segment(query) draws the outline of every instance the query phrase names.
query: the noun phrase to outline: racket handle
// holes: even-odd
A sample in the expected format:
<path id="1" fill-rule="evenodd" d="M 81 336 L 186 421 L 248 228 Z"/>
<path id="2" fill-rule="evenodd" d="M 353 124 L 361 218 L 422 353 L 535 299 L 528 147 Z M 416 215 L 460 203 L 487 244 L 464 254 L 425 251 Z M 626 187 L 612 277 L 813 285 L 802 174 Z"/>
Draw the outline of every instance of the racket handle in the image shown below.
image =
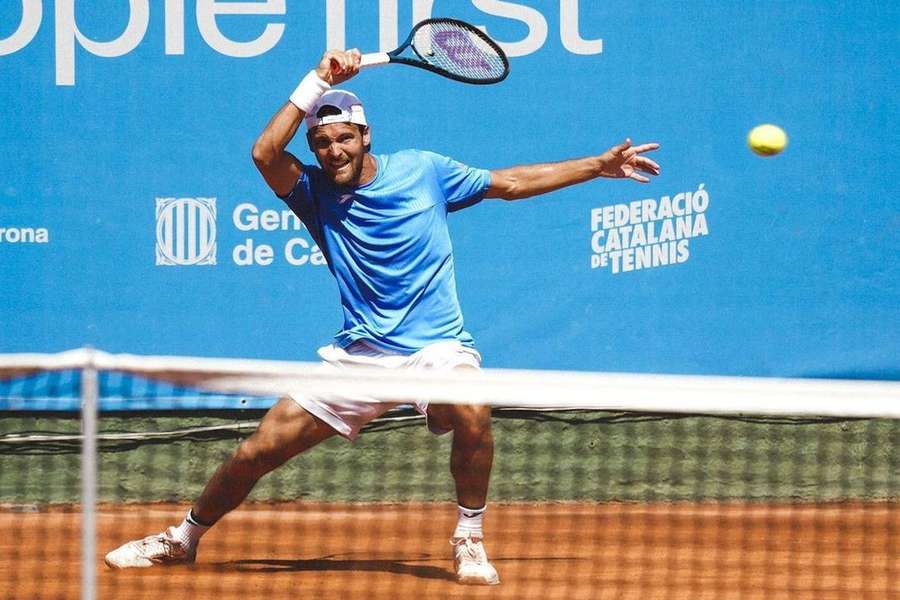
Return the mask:
<path id="1" fill-rule="evenodd" d="M 361 56 L 360 68 L 386 64 L 390 63 L 390 56 L 386 53 L 368 53 Z"/>

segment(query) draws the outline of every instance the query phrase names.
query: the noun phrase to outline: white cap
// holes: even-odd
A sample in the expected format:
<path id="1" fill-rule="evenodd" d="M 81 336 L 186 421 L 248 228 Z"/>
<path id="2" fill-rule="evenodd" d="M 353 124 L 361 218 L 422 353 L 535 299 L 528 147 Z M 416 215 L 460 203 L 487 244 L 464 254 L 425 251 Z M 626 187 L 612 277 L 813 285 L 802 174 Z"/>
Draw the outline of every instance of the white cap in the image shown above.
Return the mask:
<path id="1" fill-rule="evenodd" d="M 320 125 L 345 122 L 367 126 L 363 105 L 357 96 L 350 92 L 342 90 L 329 90 L 321 96 L 307 113 L 305 120 L 307 128 L 311 129 Z M 340 110 L 340 114 L 336 114 L 319 117 L 315 115 L 324 106 L 332 106 Z"/>

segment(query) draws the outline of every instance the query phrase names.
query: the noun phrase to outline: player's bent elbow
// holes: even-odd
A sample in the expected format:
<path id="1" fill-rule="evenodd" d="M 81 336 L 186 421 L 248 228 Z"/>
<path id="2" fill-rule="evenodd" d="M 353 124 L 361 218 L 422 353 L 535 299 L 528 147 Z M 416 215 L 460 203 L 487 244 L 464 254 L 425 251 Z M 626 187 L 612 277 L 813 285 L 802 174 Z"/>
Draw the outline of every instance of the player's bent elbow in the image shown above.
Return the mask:
<path id="1" fill-rule="evenodd" d="M 267 165 L 271 164 L 274 158 L 274 153 L 270 147 L 257 141 L 253 146 L 251 150 L 251 156 L 257 167 L 264 167 Z"/>

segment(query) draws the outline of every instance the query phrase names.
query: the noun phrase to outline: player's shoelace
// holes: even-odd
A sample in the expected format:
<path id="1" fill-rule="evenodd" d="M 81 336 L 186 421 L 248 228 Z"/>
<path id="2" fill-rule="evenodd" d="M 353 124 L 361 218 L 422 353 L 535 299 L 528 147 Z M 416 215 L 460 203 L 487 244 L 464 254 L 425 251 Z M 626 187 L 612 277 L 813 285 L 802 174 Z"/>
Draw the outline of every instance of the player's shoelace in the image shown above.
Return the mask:
<path id="1" fill-rule="evenodd" d="M 488 563 L 486 554 L 483 545 L 480 541 L 476 541 L 471 538 L 467 537 L 465 538 L 459 538 L 451 540 L 451 544 L 455 546 L 457 559 L 461 562 L 474 562 L 480 564 Z"/>
<path id="2" fill-rule="evenodd" d="M 177 548 L 173 541 L 163 534 L 148 536 L 139 542 L 139 549 L 146 558 L 163 560 L 167 559 L 178 558 L 180 547 Z"/>

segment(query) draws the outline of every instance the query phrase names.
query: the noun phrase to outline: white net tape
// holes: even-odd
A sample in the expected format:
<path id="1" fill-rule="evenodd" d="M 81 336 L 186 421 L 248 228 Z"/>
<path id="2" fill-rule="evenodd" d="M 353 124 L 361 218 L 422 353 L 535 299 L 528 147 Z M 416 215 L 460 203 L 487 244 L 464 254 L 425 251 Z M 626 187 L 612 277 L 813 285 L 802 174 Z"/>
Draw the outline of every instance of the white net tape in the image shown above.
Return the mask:
<path id="1" fill-rule="evenodd" d="M 418 400 L 463 404 L 488 404 L 499 407 L 591 409 L 681 413 L 869 417 L 900 418 L 900 382 L 841 380 L 594 373 L 487 369 L 480 371 L 428 371 L 404 369 L 351 368 L 336 370 L 318 363 L 168 356 L 140 356 L 81 349 L 55 354 L 0 354 L 0 378 L 11 378 L 41 371 L 92 368 L 102 371 L 116 371 L 216 392 L 262 395 L 284 395 L 300 393 L 333 394 L 337 390 L 345 394 L 402 403 Z"/>

